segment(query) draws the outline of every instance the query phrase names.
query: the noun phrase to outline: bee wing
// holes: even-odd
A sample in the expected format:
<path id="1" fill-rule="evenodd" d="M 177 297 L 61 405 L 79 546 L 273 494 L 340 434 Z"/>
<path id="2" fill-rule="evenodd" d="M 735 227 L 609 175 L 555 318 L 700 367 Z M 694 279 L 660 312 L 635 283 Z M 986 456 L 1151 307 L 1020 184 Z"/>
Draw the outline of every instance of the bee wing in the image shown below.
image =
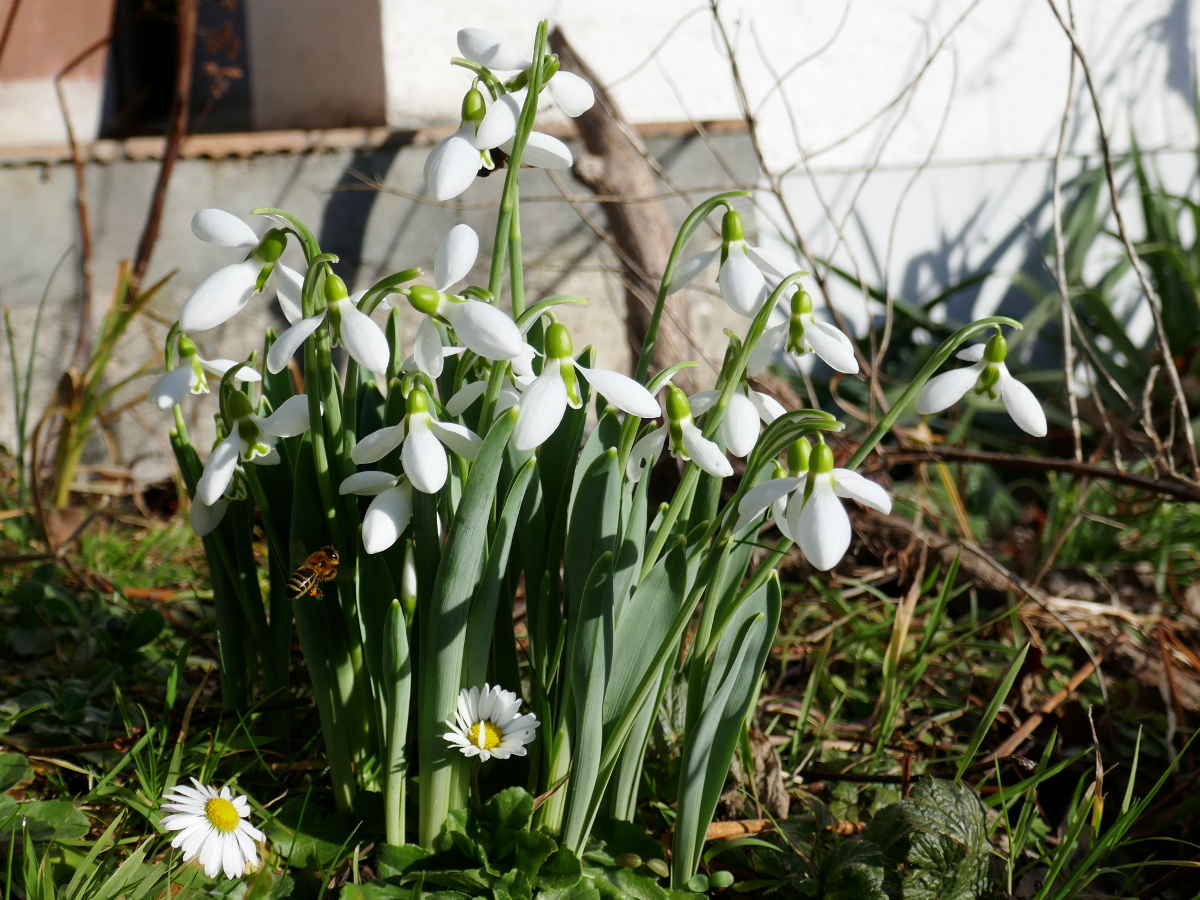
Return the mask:
<path id="1" fill-rule="evenodd" d="M 309 555 L 309 551 L 302 540 L 298 539 L 292 542 L 290 549 L 290 557 L 289 561 L 292 572 L 296 571 L 300 566 L 304 565 Z"/>

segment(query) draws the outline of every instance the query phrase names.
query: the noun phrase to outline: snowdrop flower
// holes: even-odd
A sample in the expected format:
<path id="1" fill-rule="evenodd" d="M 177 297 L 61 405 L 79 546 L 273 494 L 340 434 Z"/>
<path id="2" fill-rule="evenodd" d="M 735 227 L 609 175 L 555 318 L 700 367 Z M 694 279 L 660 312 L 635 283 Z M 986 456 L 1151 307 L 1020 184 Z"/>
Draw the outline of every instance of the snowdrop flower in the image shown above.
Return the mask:
<path id="1" fill-rule="evenodd" d="M 754 391 L 747 385 L 743 385 L 735 390 L 719 427 L 719 432 L 729 453 L 738 458 L 746 458 L 757 443 L 760 432 L 759 423 L 769 424 L 787 411 L 772 396 Z M 697 392 L 688 399 L 692 415 L 696 417 L 711 408 L 720 397 L 721 391 L 713 390 Z"/>
<path id="2" fill-rule="evenodd" d="M 478 234 L 468 225 L 461 223 L 450 229 L 440 242 L 435 259 L 434 272 L 436 291 L 441 295 L 468 276 L 476 261 L 479 249 Z M 434 380 L 442 374 L 445 357 L 463 352 L 464 347 L 444 347 L 432 316 L 437 315 L 436 308 L 433 314 L 425 314 L 418 327 L 412 356 L 404 361 L 402 371 L 420 370 Z M 488 346 L 490 350 L 511 350 L 513 346 L 513 332 L 516 331 L 516 342 L 520 344 L 520 334 L 512 321 L 495 307 L 485 303 L 490 311 L 471 308 L 466 310 L 467 330 L 473 334 L 473 343 L 482 348 L 481 342 L 475 340 L 475 333 L 498 329 L 502 332 L 503 346 Z M 464 317 L 456 307 L 450 314 Z M 467 300 L 459 302 L 478 303 L 482 301 Z M 428 306 L 432 302 L 427 298 L 423 301 Z M 452 297 L 448 302 L 456 302 Z"/>
<path id="3" fill-rule="evenodd" d="M 811 446 L 807 438 L 801 437 L 788 447 L 786 469 L 777 463 L 771 479 L 748 490 L 739 503 L 738 509 L 739 517 L 733 531 L 738 534 L 767 509 L 771 509 L 772 519 L 779 531 L 789 540 L 796 541 L 790 521 L 797 521 L 804 501 L 804 491 L 810 463 Z"/>
<path id="4" fill-rule="evenodd" d="M 816 319 L 813 310 L 812 299 L 806 291 L 799 289 L 791 297 L 789 319 L 768 326 L 752 350 L 747 365 L 747 372 L 752 376 L 759 374 L 768 364 L 773 353 L 786 340 L 786 349 L 801 356 L 810 351 L 836 371 L 848 374 L 858 374 L 859 366 L 851 340 L 833 325 Z M 778 306 L 772 313 L 773 320 L 780 311 Z"/>
<path id="5" fill-rule="evenodd" d="M 484 762 L 493 757 L 500 759 L 526 755 L 526 745 L 534 741 L 539 723 L 534 713 L 520 715 L 520 701 L 516 694 L 485 683 L 482 689 L 474 687 L 460 691 L 454 720 L 445 723 L 450 730 L 442 737 L 466 757 L 477 757 Z"/>
<path id="6" fill-rule="evenodd" d="M 250 805 L 245 795 L 234 796 L 227 785 L 219 789 L 204 784 L 193 778 L 193 788 L 177 784 L 165 797 L 160 811 L 171 814 L 162 819 L 161 825 L 168 830 L 179 832 L 172 841 L 171 846 L 182 850 L 185 863 L 197 857 L 206 875 L 212 879 L 223 869 L 226 877 L 231 879 L 241 877 L 248 866 L 258 865 L 256 841 L 265 840 L 265 835 L 249 823 Z"/>
<path id="7" fill-rule="evenodd" d="M 851 470 L 834 467 L 832 450 L 825 444 L 820 442 L 813 450 L 803 506 L 796 517 L 789 515 L 789 526 L 804 556 L 819 571 L 828 571 L 837 565 L 849 547 L 851 539 L 851 524 L 840 498 L 849 498 L 886 514 L 891 511 L 891 499 L 882 487 Z"/>
<path id="8" fill-rule="evenodd" d="M 520 330 L 512 319 L 498 308 L 487 302 L 456 297 L 426 286 L 414 285 L 404 292 L 413 308 L 429 317 L 435 317 L 451 327 L 462 344 L 479 356 L 492 361 L 510 360 L 522 353 L 524 343 Z M 421 371 L 440 369 L 434 361 L 435 356 L 444 356 L 439 335 L 432 322 L 426 325 L 423 321 L 418 329 L 418 345 L 414 347 L 414 359 Z M 433 342 L 436 336 L 436 350 Z"/>
<path id="9" fill-rule="evenodd" d="M 251 400 L 241 391 L 233 391 L 229 397 L 226 410 L 234 422 L 229 434 L 213 451 L 205 464 L 203 473 L 197 484 L 196 497 L 205 505 L 211 507 L 217 503 L 228 488 L 239 460 L 264 465 L 279 464 L 280 458 L 274 447 L 275 438 L 297 436 L 309 428 L 308 398 L 304 395 L 297 395 L 290 398 L 266 418 L 254 414 Z"/>
<path id="10" fill-rule="evenodd" d="M 228 501 L 223 498 L 211 505 L 206 505 L 198 497 L 192 500 L 189 516 L 189 523 L 197 537 L 203 537 L 215 530 L 223 519 L 228 506 Z"/>
<path id="11" fill-rule="evenodd" d="M 730 208 L 722 218 L 722 244 L 720 248 L 691 256 L 678 265 L 668 289 L 668 293 L 675 293 L 691 282 L 720 255 L 721 264 L 717 280 L 724 300 L 733 311 L 745 317 L 755 316 L 768 296 L 767 275 L 777 280 L 788 275 L 780 268 L 789 268 L 786 264 L 775 260 L 769 252 L 749 246 L 744 237 L 744 226 L 741 215 Z"/>
<path id="12" fill-rule="evenodd" d="M 716 443 L 705 438 L 694 422 L 689 401 L 684 392 L 669 382 L 667 386 L 666 411 L 667 423 L 649 432 L 634 444 L 627 465 L 626 474 L 630 481 L 637 482 L 662 449 L 668 437 L 670 438 L 670 451 L 675 458 L 694 461 L 700 469 L 715 477 L 727 477 L 733 474 L 733 470 L 723 451 Z"/>
<path id="13" fill-rule="evenodd" d="M 463 56 L 491 70 L 504 72 L 520 70 L 520 74 L 510 82 L 510 90 L 520 90 L 527 82 L 531 63 L 522 57 L 512 44 L 493 32 L 478 27 L 459 30 L 457 37 L 458 46 Z M 586 80 L 572 73 L 560 70 L 558 56 L 550 55 L 547 59 L 545 71 L 546 85 L 555 103 L 566 116 L 577 117 L 594 105 L 594 92 Z"/>
<path id="14" fill-rule="evenodd" d="M 349 297 L 344 281 L 332 272 L 326 275 L 324 287 L 326 310 L 292 324 L 274 343 L 268 353 L 267 370 L 274 374 L 282 371 L 307 338 L 327 319 L 333 335 L 333 346 L 343 345 L 352 358 L 368 371 L 376 373 L 385 373 L 391 357 L 386 337 L 380 327 L 367 315 L 358 309 L 357 303 L 366 292 L 362 291 Z"/>
<path id="15" fill-rule="evenodd" d="M 374 496 L 364 516 L 362 526 L 362 539 L 365 552 L 371 554 L 382 552 L 392 546 L 407 527 L 412 515 L 412 486 L 405 476 L 397 476 L 381 471 L 363 471 L 349 476 L 341 484 L 339 490 L 341 495 L 350 494 Z M 408 579 L 408 566 L 406 562 L 405 579 Z"/>
<path id="16" fill-rule="evenodd" d="M 222 378 L 230 368 L 240 364 L 235 361 L 224 359 L 207 360 L 200 356 L 194 342 L 181 334 L 178 341 L 179 361 L 177 367 L 165 373 L 156 380 L 147 393 L 147 400 L 161 410 L 166 410 L 179 403 L 189 394 L 206 394 L 210 392 L 206 373 Z M 241 382 L 261 382 L 261 376 L 250 367 L 242 365 L 235 376 Z"/>
<path id="17" fill-rule="evenodd" d="M 201 240 L 218 246 L 251 250 L 244 261 L 220 269 L 206 278 L 185 300 L 179 316 L 180 327 L 187 332 L 203 331 L 219 326 L 237 314 L 255 294 L 264 291 L 272 279 L 286 316 L 299 309 L 299 287 L 303 279 L 298 273 L 278 262 L 286 245 L 286 233 L 281 229 L 271 228 L 260 240 L 251 228 L 234 215 L 219 209 L 202 209 L 193 216 L 191 227 L 193 234 Z"/>
<path id="18" fill-rule="evenodd" d="M 922 415 L 934 414 L 947 408 L 959 400 L 973 387 L 977 395 L 985 395 L 996 401 L 996 387 L 1006 409 L 1019 428 L 1036 437 L 1047 435 L 1047 421 L 1043 410 L 1031 390 L 1011 376 L 1004 362 L 1007 354 L 1007 340 L 998 332 L 985 344 L 978 344 L 965 348 L 957 354 L 958 358 L 974 363 L 969 366 L 945 372 L 931 379 L 920 392 L 914 404 L 915 410 Z"/>
<path id="19" fill-rule="evenodd" d="M 396 425 L 380 429 L 358 441 L 351 455 L 354 462 L 359 465 L 378 461 L 402 444 L 401 459 L 405 473 L 414 488 L 425 493 L 436 493 L 445 484 L 449 470 L 445 448 L 448 447 L 461 457 L 470 461 L 474 460 L 482 443 L 480 438 L 464 426 L 451 422 L 439 422 L 429 413 L 429 396 L 423 387 L 415 386 L 406 398 L 406 414 L 404 420 Z"/>
<path id="20" fill-rule="evenodd" d="M 631 378 L 612 371 L 586 368 L 573 359 L 573 345 L 568 328 L 555 322 L 547 328 L 545 336 L 545 358 L 541 372 L 522 393 L 519 412 L 512 439 L 515 448 L 522 451 L 531 450 L 540 445 L 554 433 L 568 408 L 579 409 L 582 402 L 577 383 L 576 370 L 583 375 L 592 388 L 618 409 L 639 417 L 657 417 L 660 412 L 658 403 L 646 388 Z"/>

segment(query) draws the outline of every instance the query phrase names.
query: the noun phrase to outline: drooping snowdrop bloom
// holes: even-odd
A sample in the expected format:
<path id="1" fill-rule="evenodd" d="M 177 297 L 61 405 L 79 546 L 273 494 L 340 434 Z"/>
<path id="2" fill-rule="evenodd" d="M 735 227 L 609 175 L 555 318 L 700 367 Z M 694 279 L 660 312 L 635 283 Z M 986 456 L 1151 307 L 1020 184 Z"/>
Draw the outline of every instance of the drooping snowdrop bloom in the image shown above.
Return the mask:
<path id="1" fill-rule="evenodd" d="M 322 312 L 294 323 L 274 343 L 268 353 L 267 368 L 272 373 L 277 373 L 286 368 L 290 359 L 316 329 L 328 319 L 334 346 L 343 345 L 352 358 L 368 371 L 376 373 L 385 373 L 390 360 L 390 349 L 382 329 L 367 315 L 358 309 L 357 303 L 366 292 L 362 291 L 350 296 L 343 280 L 330 272 L 326 277 L 324 287 L 326 309 Z"/>
<path id="2" fill-rule="evenodd" d="M 649 432 L 637 441 L 632 448 L 626 470 L 627 477 L 634 482 L 639 481 L 646 469 L 652 465 L 669 437 L 671 453 L 675 458 L 692 461 L 703 471 L 716 477 L 727 477 L 733 474 L 733 469 L 724 453 L 716 443 L 705 438 L 694 422 L 688 398 L 682 390 L 668 382 L 666 404 L 666 424 Z"/>
<path id="3" fill-rule="evenodd" d="M 518 417 L 512 436 L 514 447 L 521 451 L 531 450 L 540 445 L 554 433 L 568 408 L 579 409 L 582 403 L 575 370 L 585 378 L 592 388 L 614 406 L 627 413 L 642 417 L 657 417 L 660 412 L 658 403 L 646 388 L 628 376 L 602 369 L 590 369 L 578 364 L 573 357 L 573 344 L 568 328 L 556 322 L 546 329 L 544 363 L 541 372 L 522 393 Z"/>
<path id="4" fill-rule="evenodd" d="M 789 516 L 789 525 L 804 557 L 819 571 L 828 571 L 837 565 L 849 547 L 851 539 L 851 523 L 840 498 L 849 498 L 886 514 L 891 511 L 891 501 L 886 491 L 876 483 L 851 470 L 834 467 L 832 450 L 826 444 L 820 443 L 813 449 L 803 505 L 796 517 Z"/>
<path id="5" fill-rule="evenodd" d="M 414 285 L 404 292 L 413 308 L 429 317 L 435 317 L 451 327 L 462 344 L 480 357 L 493 361 L 510 360 L 522 353 L 524 343 L 520 330 L 512 319 L 497 307 L 482 301 L 456 297 L 426 286 Z M 440 338 L 431 322 L 427 327 L 423 321 L 418 330 L 418 340 L 422 340 L 421 327 L 427 328 L 422 348 L 414 347 L 414 359 L 422 370 L 435 368 L 433 357 L 442 354 Z M 429 335 L 429 328 L 437 340 L 437 350 L 433 345 L 433 337 Z"/>
<path id="6" fill-rule="evenodd" d="M 973 387 L 977 395 L 985 394 L 993 400 L 1001 399 L 1010 416 L 1021 429 L 1038 438 L 1047 434 L 1046 415 L 1031 390 L 1010 374 L 1004 361 L 1007 354 L 1007 340 L 998 332 L 985 344 L 977 344 L 963 349 L 956 356 L 974 364 L 945 372 L 929 380 L 919 393 L 914 405 L 915 410 L 922 415 L 934 414 L 947 408 L 959 400 Z M 995 395 L 998 386 L 1000 396 Z"/>
<path id="7" fill-rule="evenodd" d="M 211 505 L 205 505 L 198 496 L 192 501 L 189 516 L 189 523 L 197 537 L 204 537 L 215 530 L 223 519 L 229 503 L 223 498 Z"/>
<path id="8" fill-rule="evenodd" d="M 504 38 L 486 29 L 468 28 L 459 31 L 457 37 L 458 46 L 464 57 L 497 72 L 521 71 L 510 83 L 512 90 L 520 90 L 527 81 L 531 64 Z M 545 74 L 547 87 L 555 103 L 566 116 L 576 117 L 591 108 L 595 99 L 593 90 L 586 80 L 572 73 L 560 70 L 558 56 L 552 55 L 548 58 Z"/>
<path id="9" fill-rule="evenodd" d="M 230 368 L 240 364 L 233 360 L 221 359 L 207 360 L 200 356 L 194 342 L 182 334 L 178 341 L 179 360 L 176 367 L 160 376 L 147 392 L 147 400 L 161 410 L 166 410 L 179 403 L 189 394 L 206 394 L 211 391 L 205 374 L 223 377 Z M 242 365 L 235 376 L 241 382 L 261 382 L 261 376 L 250 367 Z"/>
<path id="10" fill-rule="evenodd" d="M 520 715 L 520 701 L 516 694 L 485 683 L 482 689 L 474 687 L 460 691 L 454 720 L 445 723 L 450 730 L 442 737 L 466 757 L 478 757 L 482 762 L 494 757 L 500 759 L 527 755 L 526 746 L 534 741 L 539 723 L 534 713 Z"/>
<path id="11" fill-rule="evenodd" d="M 749 246 L 745 238 L 742 217 L 736 210 L 728 209 L 722 220 L 722 244 L 719 248 L 691 256 L 678 264 L 667 292 L 675 293 L 699 276 L 720 255 L 721 264 L 717 280 L 724 300 L 733 311 L 745 317 L 755 316 L 769 295 L 768 276 L 776 281 L 790 273 L 780 271 L 780 267 L 787 268 L 786 264 L 776 260 L 769 252 Z"/>
<path id="12" fill-rule="evenodd" d="M 362 526 L 362 539 L 365 553 L 374 554 L 390 548 L 407 527 L 412 515 L 412 486 L 405 476 L 397 476 L 381 471 L 363 471 L 349 476 L 340 484 L 339 493 L 374 496 L 364 516 Z"/>
<path id="13" fill-rule="evenodd" d="M 791 521 L 797 521 L 804 501 L 804 491 L 810 463 L 811 445 L 806 438 L 800 437 L 787 448 L 787 469 L 776 463 L 772 478 L 748 490 L 739 503 L 738 510 L 739 517 L 733 530 L 738 534 L 767 509 L 771 509 L 772 520 L 783 536 L 795 542 Z"/>
<path id="14" fill-rule="evenodd" d="M 197 484 L 197 499 L 207 506 L 214 506 L 228 488 L 239 460 L 264 465 L 278 465 L 280 458 L 273 445 L 276 438 L 297 436 L 309 427 L 308 399 L 305 395 L 292 396 L 266 418 L 254 414 L 251 400 L 242 391 L 232 391 L 227 402 L 227 412 L 234 423 L 229 434 L 213 451 L 205 464 L 203 473 Z"/>
<path id="15" fill-rule="evenodd" d="M 760 422 L 768 425 L 786 412 L 783 406 L 771 396 L 755 391 L 747 385 L 742 385 L 734 391 L 719 428 L 719 432 L 729 453 L 739 458 L 747 457 L 757 443 L 760 432 Z M 688 399 L 692 416 L 698 416 L 712 407 L 720 397 L 721 391 L 713 390 L 697 392 Z"/>
<path id="16" fill-rule="evenodd" d="M 223 868 L 226 877 L 231 879 L 241 877 L 248 866 L 258 865 L 256 841 L 265 840 L 265 835 L 249 823 L 250 805 L 246 795 L 234 796 L 228 786 L 218 789 L 204 784 L 193 778 L 193 787 L 177 785 L 164 795 L 161 811 L 168 814 L 160 822 L 166 830 L 179 832 L 172 841 L 171 846 L 182 850 L 185 863 L 198 857 L 207 877 L 216 877 Z"/>
<path id="17" fill-rule="evenodd" d="M 767 366 L 773 353 L 786 340 L 786 349 L 800 356 L 812 352 L 836 371 L 853 375 L 860 370 L 851 340 L 833 325 L 816 319 L 813 310 L 812 299 L 806 291 L 799 289 L 792 295 L 790 302 L 790 317 L 778 322 L 771 322 L 753 349 L 747 363 L 747 372 L 752 376 L 759 374 Z M 781 312 L 778 306 L 772 313 L 772 320 Z"/>
<path id="18" fill-rule="evenodd" d="M 224 267 L 210 275 L 195 288 L 183 304 L 179 318 L 180 327 L 187 332 L 203 331 L 219 326 L 237 314 L 255 294 L 262 292 L 273 282 L 282 307 L 290 322 L 299 306 L 299 287 L 303 279 L 298 273 L 278 262 L 286 245 L 286 234 L 282 229 L 272 228 L 260 239 L 248 225 L 232 214 L 218 209 L 202 209 L 193 216 L 191 227 L 194 235 L 205 242 L 224 247 L 251 250 L 244 261 Z"/>
<path id="19" fill-rule="evenodd" d="M 468 276 L 478 256 L 479 240 L 477 233 L 468 225 L 461 223 L 452 228 L 442 239 L 435 257 L 434 272 L 436 291 L 443 294 Z M 442 374 L 445 357 L 463 352 L 466 347 L 446 347 L 442 345 L 440 333 L 434 321 L 434 314 L 425 314 L 418 327 L 412 356 L 403 362 L 402 371 L 411 371 L 414 367 L 435 380 Z M 489 317 L 495 326 L 503 330 L 506 343 L 501 349 L 511 349 L 512 332 L 516 326 L 503 313 L 488 304 L 483 304 L 496 311 L 492 313 L 474 309 L 466 311 L 470 319 Z M 483 327 L 469 330 L 486 330 L 487 322 L 482 322 Z"/>
<path id="20" fill-rule="evenodd" d="M 451 422 L 438 422 L 429 411 L 429 397 L 424 388 L 415 386 L 406 399 L 406 416 L 398 425 L 381 428 L 358 441 L 351 455 L 354 462 L 359 465 L 378 461 L 402 444 L 401 459 L 405 473 L 414 488 L 425 493 L 436 493 L 445 483 L 449 473 L 446 446 L 465 459 L 473 462 L 482 443 L 480 438 L 464 426 Z"/>

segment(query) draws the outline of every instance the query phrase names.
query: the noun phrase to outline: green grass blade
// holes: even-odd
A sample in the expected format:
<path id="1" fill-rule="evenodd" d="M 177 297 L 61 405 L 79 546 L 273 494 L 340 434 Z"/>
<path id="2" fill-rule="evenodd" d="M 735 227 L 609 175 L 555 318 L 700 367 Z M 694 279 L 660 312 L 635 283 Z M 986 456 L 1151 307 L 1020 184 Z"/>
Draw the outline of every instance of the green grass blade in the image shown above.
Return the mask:
<path id="1" fill-rule="evenodd" d="M 972 762 L 1013 685 L 1030 647 L 1028 642 L 1017 654 L 997 689 L 982 718 L 960 763 L 954 781 L 960 781 Z"/>

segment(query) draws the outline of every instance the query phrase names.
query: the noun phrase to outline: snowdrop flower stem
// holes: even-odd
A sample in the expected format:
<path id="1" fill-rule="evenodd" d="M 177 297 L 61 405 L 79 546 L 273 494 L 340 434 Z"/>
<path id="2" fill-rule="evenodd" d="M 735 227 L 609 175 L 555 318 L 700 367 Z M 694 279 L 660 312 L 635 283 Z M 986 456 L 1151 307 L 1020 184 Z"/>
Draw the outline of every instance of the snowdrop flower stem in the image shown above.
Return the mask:
<path id="1" fill-rule="evenodd" d="M 855 470 L 888 432 L 897 419 L 914 401 L 926 383 L 949 358 L 969 339 L 993 327 L 1003 325 L 1018 329 L 1024 327 L 1018 322 L 1005 316 L 995 316 L 978 320 L 955 332 L 940 345 L 914 379 L 845 464 L 846 469 Z"/>

